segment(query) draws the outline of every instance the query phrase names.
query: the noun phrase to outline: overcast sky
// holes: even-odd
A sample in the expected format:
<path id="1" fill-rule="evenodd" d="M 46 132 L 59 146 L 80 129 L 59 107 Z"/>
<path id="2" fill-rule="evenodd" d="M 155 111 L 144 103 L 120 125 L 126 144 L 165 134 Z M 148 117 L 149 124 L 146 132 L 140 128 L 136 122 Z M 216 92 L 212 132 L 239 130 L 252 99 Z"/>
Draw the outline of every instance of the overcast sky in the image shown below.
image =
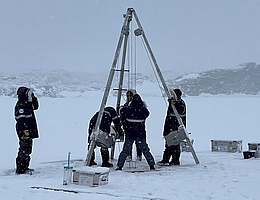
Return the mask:
<path id="1" fill-rule="evenodd" d="M 242 63 L 249 62 L 255 62 L 260 63 L 260 0 L 145 0 L 138 0 L 134 1 L 128 0 L 0 0 L 0 72 L 8 72 L 20 69 L 57 68 L 73 71 L 106 72 L 110 70 L 123 21 L 122 15 L 129 6 L 134 8 L 140 20 L 159 65 L 162 71 L 169 70 L 184 72 L 192 72 L 218 68 L 232 68 Z M 142 71 L 147 68 L 142 60 L 148 58 L 137 57 L 138 70 Z"/>

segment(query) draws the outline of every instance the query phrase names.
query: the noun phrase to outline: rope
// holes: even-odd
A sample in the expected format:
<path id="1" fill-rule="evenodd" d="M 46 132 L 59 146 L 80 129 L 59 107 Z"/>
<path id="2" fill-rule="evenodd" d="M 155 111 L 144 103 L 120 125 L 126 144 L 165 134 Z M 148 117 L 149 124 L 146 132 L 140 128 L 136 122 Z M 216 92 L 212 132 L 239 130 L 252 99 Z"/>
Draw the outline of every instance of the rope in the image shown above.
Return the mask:
<path id="1" fill-rule="evenodd" d="M 158 84 L 158 86 L 161 92 L 162 97 L 164 96 L 162 86 L 161 87 L 160 82 L 157 74 L 155 68 L 155 66 L 154 66 L 150 56 L 149 57 L 150 53 L 149 55 L 148 50 L 145 44 L 143 37 L 141 37 L 142 42 L 146 53 L 152 69 L 155 76 L 156 80 Z M 163 98 L 165 103 L 166 106 L 167 104 L 167 102 L 165 98 Z"/>

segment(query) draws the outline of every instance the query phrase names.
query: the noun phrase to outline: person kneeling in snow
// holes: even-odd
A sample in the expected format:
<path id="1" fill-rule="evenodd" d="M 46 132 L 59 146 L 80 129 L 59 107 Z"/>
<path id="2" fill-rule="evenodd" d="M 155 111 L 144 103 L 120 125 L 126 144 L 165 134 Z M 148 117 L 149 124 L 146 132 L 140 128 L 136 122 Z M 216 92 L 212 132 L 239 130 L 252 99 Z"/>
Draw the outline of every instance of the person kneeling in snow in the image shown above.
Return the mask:
<path id="1" fill-rule="evenodd" d="M 16 159 L 16 174 L 23 174 L 28 172 L 29 171 L 33 171 L 33 169 L 29 169 L 30 157 L 31 152 L 32 154 L 32 147 L 33 143 L 32 139 L 37 138 L 39 137 L 38 133 L 37 124 L 34 112 L 34 110 L 37 110 L 39 106 L 38 100 L 35 96 L 32 90 L 26 87 L 19 87 L 17 91 L 18 99 L 14 109 L 14 113 L 16 122 L 16 129 L 17 135 L 19 139 L 19 146 L 18 155 Z"/>
<path id="2" fill-rule="evenodd" d="M 116 110 L 112 107 L 109 106 L 104 109 L 104 110 L 99 129 L 101 131 L 105 134 L 107 135 L 110 134 L 111 123 L 113 122 L 115 126 L 115 131 L 121 135 L 121 136 L 124 135 L 123 131 L 121 128 L 121 123 L 120 118 L 117 114 Z M 101 144 L 100 146 L 101 148 L 100 153 L 101 151 L 102 163 L 102 167 L 113 167 L 113 164 L 109 162 L 109 151 L 107 146 Z M 96 124 L 99 112 L 96 112 L 94 116 L 91 119 L 89 123 L 88 136 L 88 142 L 90 146 L 91 136 Z M 92 155 L 89 166 L 96 165 L 98 164 L 95 161 L 95 152 L 93 152 Z M 98 146 L 100 145 L 97 145 L 94 147 Z M 95 143 L 98 144 L 98 143 L 99 142 Z"/>
<path id="3" fill-rule="evenodd" d="M 123 149 L 120 154 L 119 157 L 116 170 L 121 170 L 124 165 L 125 161 L 134 142 L 136 141 L 143 154 L 146 159 L 146 160 L 149 165 L 151 170 L 154 170 L 155 163 L 154 159 L 146 142 L 146 137 L 145 122 L 146 118 L 150 115 L 149 111 L 139 95 L 140 94 L 134 94 L 132 100 L 129 104 L 130 105 L 125 105 L 119 108 L 119 115 L 120 115 L 125 133 L 125 143 L 124 141 Z"/>

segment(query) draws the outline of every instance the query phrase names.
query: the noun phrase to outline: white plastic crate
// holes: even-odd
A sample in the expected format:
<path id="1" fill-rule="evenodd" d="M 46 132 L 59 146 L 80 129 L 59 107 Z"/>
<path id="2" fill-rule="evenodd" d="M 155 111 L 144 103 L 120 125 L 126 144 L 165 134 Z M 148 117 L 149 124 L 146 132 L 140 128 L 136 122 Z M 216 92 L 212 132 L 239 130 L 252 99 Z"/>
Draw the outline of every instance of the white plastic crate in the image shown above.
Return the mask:
<path id="1" fill-rule="evenodd" d="M 88 167 L 84 166 L 86 167 L 77 168 L 73 169 L 73 183 L 76 184 L 80 185 L 84 185 L 92 187 L 109 184 L 108 183 L 108 181 L 110 169 L 109 168 L 101 167 Z"/>

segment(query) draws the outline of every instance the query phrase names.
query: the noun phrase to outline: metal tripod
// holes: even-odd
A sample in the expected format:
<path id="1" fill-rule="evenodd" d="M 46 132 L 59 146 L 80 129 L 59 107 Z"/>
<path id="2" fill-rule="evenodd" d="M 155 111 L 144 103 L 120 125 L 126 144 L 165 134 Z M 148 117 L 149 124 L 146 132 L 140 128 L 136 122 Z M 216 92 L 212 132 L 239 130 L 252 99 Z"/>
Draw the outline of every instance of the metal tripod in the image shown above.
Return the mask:
<path id="1" fill-rule="evenodd" d="M 117 64 L 122 45 L 123 45 L 122 59 L 118 89 L 118 93 L 116 107 L 118 108 L 120 105 L 122 93 L 123 88 L 122 88 L 125 69 L 126 53 L 129 34 L 130 28 L 130 23 L 134 17 L 136 21 L 138 28 L 134 32 L 135 36 L 142 36 L 145 44 L 150 55 L 165 92 L 168 98 L 176 98 L 175 96 L 173 97 L 168 89 L 161 72 L 157 63 L 155 57 L 149 44 L 143 29 L 136 13 L 133 8 L 128 8 L 124 16 L 124 20 L 119 39 L 113 61 L 112 66 L 108 78 L 98 115 L 96 124 L 94 130 L 92 134 L 91 140 L 88 151 L 85 164 L 89 166 L 91 158 L 98 136 L 99 132 L 99 128 L 108 97 L 111 86 L 114 76 L 116 69 L 116 64 Z M 176 109 L 174 105 L 172 105 L 173 110 L 178 120 L 180 127 L 185 135 L 186 140 L 187 144 L 191 147 L 191 151 L 195 161 L 197 165 L 199 162 L 193 147 L 189 139 L 187 130 L 184 126 L 181 118 Z M 114 147 L 111 151 L 111 157 L 113 160 L 114 154 Z"/>
<path id="2" fill-rule="evenodd" d="M 89 167 L 90 162 L 94 149 L 99 131 L 98 130 L 101 123 L 101 119 L 103 115 L 104 109 L 105 108 L 109 93 L 113 79 L 116 70 L 116 66 L 120 53 L 121 48 L 123 43 L 123 52 L 120 77 L 117 102 L 117 108 L 120 104 L 122 92 L 122 87 L 124 72 L 125 64 L 126 52 L 127 42 L 129 34 L 129 26 L 132 19 L 132 15 L 133 9 L 129 8 L 128 8 L 126 13 L 124 16 L 124 22 L 122 27 L 121 32 L 116 50 L 114 58 L 110 72 L 108 78 L 106 86 L 101 104 L 98 115 L 96 124 L 94 130 L 92 134 L 91 140 L 88 151 L 85 164 Z"/>

